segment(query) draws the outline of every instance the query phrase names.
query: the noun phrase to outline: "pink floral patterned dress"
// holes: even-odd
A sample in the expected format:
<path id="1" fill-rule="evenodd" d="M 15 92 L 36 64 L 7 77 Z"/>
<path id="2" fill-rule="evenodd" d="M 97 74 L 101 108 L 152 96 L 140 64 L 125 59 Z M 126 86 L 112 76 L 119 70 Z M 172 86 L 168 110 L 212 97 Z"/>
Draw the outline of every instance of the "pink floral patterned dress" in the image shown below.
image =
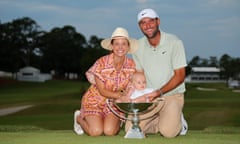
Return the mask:
<path id="1" fill-rule="evenodd" d="M 106 103 L 106 97 L 102 96 L 96 86 L 95 79 L 95 77 L 99 78 L 105 85 L 105 88 L 109 90 L 114 92 L 126 89 L 127 86 L 130 81 L 131 77 L 135 71 L 135 65 L 134 61 L 126 56 L 122 67 L 120 71 L 117 71 L 114 66 L 113 59 L 113 55 L 112 53 L 110 54 L 102 57 L 97 60 L 94 64 L 86 73 L 87 78 L 91 85 L 82 98 L 81 109 L 81 116 L 84 117 L 87 115 L 100 115 L 104 117 L 106 114 L 111 113 L 111 112 Z"/>

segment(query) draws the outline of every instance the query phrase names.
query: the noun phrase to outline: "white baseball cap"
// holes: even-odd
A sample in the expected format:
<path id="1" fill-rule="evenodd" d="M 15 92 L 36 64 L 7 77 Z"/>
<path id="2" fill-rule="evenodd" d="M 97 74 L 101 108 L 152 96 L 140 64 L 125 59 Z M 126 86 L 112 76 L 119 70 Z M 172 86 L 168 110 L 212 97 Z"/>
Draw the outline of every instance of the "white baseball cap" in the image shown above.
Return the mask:
<path id="1" fill-rule="evenodd" d="M 138 13 L 138 22 L 142 20 L 142 19 L 147 17 L 150 18 L 159 18 L 158 14 L 152 9 L 145 9 L 141 11 Z"/>

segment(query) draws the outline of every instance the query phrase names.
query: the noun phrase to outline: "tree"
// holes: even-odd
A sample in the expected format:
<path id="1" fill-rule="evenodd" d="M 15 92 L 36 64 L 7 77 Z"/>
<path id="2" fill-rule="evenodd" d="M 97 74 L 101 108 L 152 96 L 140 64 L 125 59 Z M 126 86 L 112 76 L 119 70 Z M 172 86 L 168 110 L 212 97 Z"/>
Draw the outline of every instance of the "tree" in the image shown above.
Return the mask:
<path id="1" fill-rule="evenodd" d="M 81 70 L 82 70 L 80 74 L 82 80 L 86 80 L 85 76 L 85 72 L 92 66 L 97 59 L 104 55 L 108 54 L 110 52 L 106 50 L 102 48 L 101 49 L 100 41 L 101 43 L 102 39 L 97 37 L 98 36 L 91 36 L 89 41 L 88 42 L 88 47 L 84 49 L 84 56 L 83 54 L 80 60 Z"/>
<path id="2" fill-rule="evenodd" d="M 230 65 L 231 57 L 229 55 L 225 54 L 220 58 L 220 66 L 225 70 L 221 72 L 221 76 L 222 75 L 226 76 L 226 78 L 229 78 L 231 74 L 229 73 L 228 69 L 230 69 Z"/>
<path id="3" fill-rule="evenodd" d="M 198 56 L 194 56 L 191 61 L 190 61 L 188 65 L 191 67 L 194 66 L 199 66 L 200 64 L 200 57 Z"/>
<path id="4" fill-rule="evenodd" d="M 210 56 L 209 64 L 207 64 L 211 67 L 218 67 L 219 66 L 217 57 L 213 56 Z"/>
<path id="5" fill-rule="evenodd" d="M 240 58 L 233 58 L 231 62 L 231 76 L 235 79 L 236 79 L 240 80 Z"/>
<path id="6" fill-rule="evenodd" d="M 54 70 L 56 73 L 58 77 L 64 77 L 65 73 L 69 73 L 71 72 L 76 73 L 80 73 L 81 69 L 80 62 L 81 57 L 83 54 L 83 50 L 87 45 L 86 41 L 84 36 L 76 32 L 75 28 L 71 26 L 65 26 L 62 28 L 56 28 L 52 29 L 49 33 L 46 33 L 42 40 L 43 44 L 41 48 L 44 54 L 43 57 L 42 69 L 43 68 L 47 71 Z"/>
<path id="7" fill-rule="evenodd" d="M 35 21 L 28 17 L 22 17 L 24 18 L 17 19 L 7 23 L 1 24 L 0 46 L 1 51 L 0 56 L 0 69 L 8 71 L 15 72 L 20 68 L 31 64 L 31 57 L 32 57 L 36 56 L 34 52 L 33 52 L 37 45 L 36 41 L 41 34 L 40 27 Z"/>
<path id="8" fill-rule="evenodd" d="M 89 41 L 88 42 L 88 48 L 92 48 L 101 49 L 101 45 L 100 44 L 103 39 L 99 38 L 98 37 L 94 35 L 95 36 L 91 36 Z"/>
<path id="9" fill-rule="evenodd" d="M 240 58 L 233 58 L 226 54 L 224 54 L 220 59 L 220 66 L 224 68 L 223 76 L 224 74 L 228 80 L 229 77 L 230 78 L 239 79 L 240 71 Z"/>

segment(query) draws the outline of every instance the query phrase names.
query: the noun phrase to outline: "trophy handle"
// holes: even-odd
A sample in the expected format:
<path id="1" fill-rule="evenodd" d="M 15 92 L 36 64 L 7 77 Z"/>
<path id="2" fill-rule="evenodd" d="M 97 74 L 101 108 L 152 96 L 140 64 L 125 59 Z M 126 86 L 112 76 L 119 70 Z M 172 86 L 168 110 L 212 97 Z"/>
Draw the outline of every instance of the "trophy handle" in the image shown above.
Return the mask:
<path id="1" fill-rule="evenodd" d="M 110 110 L 116 115 L 122 119 L 126 120 L 130 120 L 131 122 L 131 119 L 129 118 L 127 118 L 119 114 L 114 110 L 110 104 L 111 102 L 110 103 L 111 100 L 110 99 L 106 99 L 106 102 Z"/>

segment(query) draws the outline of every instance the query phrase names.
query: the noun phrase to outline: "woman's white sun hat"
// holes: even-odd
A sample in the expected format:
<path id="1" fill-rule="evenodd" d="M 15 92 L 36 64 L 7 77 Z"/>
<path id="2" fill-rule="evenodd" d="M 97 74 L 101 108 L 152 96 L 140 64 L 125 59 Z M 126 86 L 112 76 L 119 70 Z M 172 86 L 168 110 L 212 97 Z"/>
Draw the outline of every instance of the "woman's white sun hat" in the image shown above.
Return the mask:
<path id="1" fill-rule="evenodd" d="M 101 41 L 101 45 L 104 49 L 111 50 L 112 50 L 111 45 L 112 38 L 113 39 L 122 38 L 122 37 L 126 38 L 129 42 L 130 46 L 129 52 L 127 53 L 133 53 L 137 50 L 138 46 L 138 41 L 136 39 L 132 38 L 130 38 L 127 30 L 121 27 L 117 27 L 112 34 L 111 38 L 107 38 Z"/>

